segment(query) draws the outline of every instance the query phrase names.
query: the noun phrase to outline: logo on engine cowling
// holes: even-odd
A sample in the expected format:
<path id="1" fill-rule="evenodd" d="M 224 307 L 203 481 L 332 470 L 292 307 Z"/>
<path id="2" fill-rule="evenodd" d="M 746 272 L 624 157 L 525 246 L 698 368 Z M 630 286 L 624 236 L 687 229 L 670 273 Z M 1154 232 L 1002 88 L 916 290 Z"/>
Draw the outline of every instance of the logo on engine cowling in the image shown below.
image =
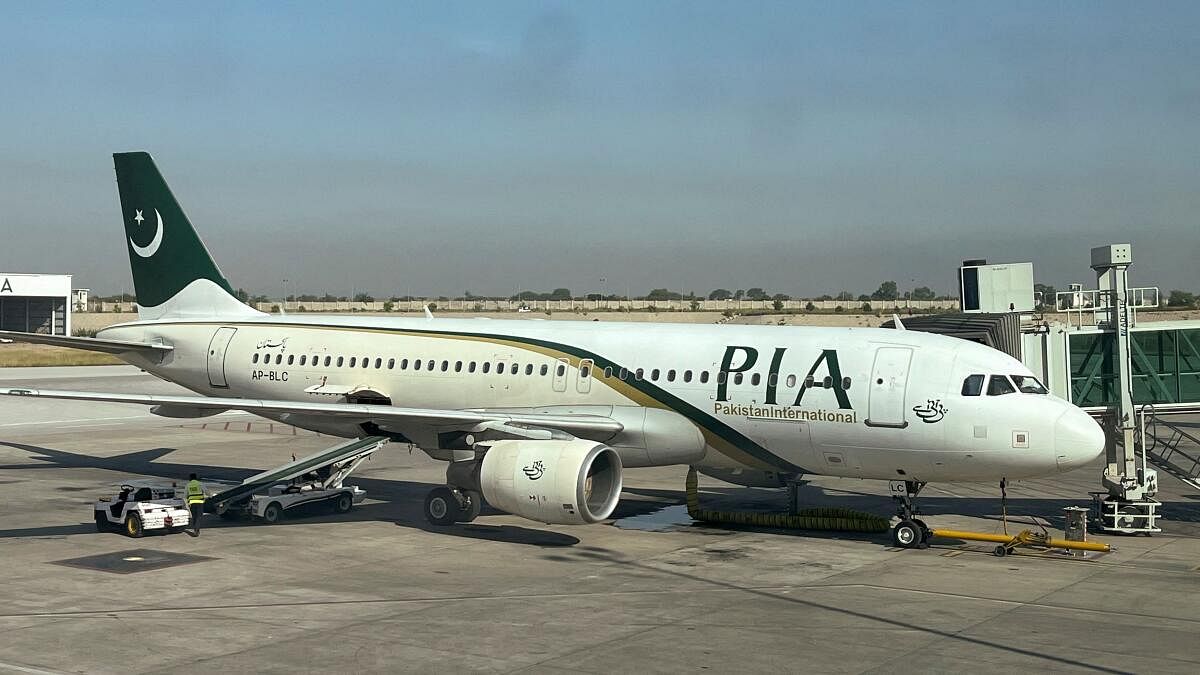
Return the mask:
<path id="1" fill-rule="evenodd" d="M 532 463 L 532 465 L 527 466 L 522 469 L 524 474 L 531 480 L 537 480 L 543 476 L 545 472 L 544 463 L 540 460 L 539 460 Z"/>

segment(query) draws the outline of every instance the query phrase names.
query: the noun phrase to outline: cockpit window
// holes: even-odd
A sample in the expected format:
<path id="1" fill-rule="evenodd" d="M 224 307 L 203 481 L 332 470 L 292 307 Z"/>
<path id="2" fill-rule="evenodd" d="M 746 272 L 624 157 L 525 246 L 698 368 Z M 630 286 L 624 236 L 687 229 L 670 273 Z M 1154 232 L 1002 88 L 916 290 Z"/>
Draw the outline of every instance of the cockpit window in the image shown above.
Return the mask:
<path id="1" fill-rule="evenodd" d="M 1046 394 L 1049 392 L 1046 389 L 1035 377 L 1026 375 L 1012 375 L 1011 378 L 1020 393 L 1041 394 Z"/>
<path id="2" fill-rule="evenodd" d="M 965 379 L 963 383 L 961 392 L 963 396 L 979 396 L 982 392 L 984 380 L 984 375 L 980 374 L 972 374 Z"/>
<path id="3" fill-rule="evenodd" d="M 995 396 L 1013 393 L 1016 391 L 1012 384 L 1005 375 L 991 375 L 988 383 L 987 394 L 990 396 Z"/>

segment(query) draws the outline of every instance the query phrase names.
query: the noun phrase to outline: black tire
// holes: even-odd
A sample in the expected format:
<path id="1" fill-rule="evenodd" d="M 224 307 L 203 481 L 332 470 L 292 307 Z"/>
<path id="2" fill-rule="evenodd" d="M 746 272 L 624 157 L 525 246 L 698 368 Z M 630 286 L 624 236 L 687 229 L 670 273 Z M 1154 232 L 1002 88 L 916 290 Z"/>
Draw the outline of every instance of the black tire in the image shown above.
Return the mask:
<path id="1" fill-rule="evenodd" d="M 100 511 L 94 511 L 96 530 L 99 532 L 104 532 L 108 531 L 110 526 L 106 514 Z"/>
<path id="2" fill-rule="evenodd" d="M 476 491 L 464 490 L 462 493 L 464 498 L 462 508 L 456 522 L 467 523 L 474 521 L 481 513 L 483 502 L 483 498 L 481 493 Z"/>
<path id="3" fill-rule="evenodd" d="M 353 498 L 350 492 L 343 492 L 336 497 L 334 501 L 334 511 L 340 514 L 349 512 L 353 507 Z"/>
<path id="4" fill-rule="evenodd" d="M 910 520 L 902 520 L 892 528 L 892 539 L 895 546 L 908 549 L 920 548 L 924 546 L 923 535 L 924 529 L 914 521 Z"/>
<path id="5" fill-rule="evenodd" d="M 135 513 L 129 513 L 126 518 L 125 523 L 125 533 L 132 538 L 141 538 L 144 534 L 143 525 L 139 515 Z"/>
<path id="6" fill-rule="evenodd" d="M 446 487 L 438 487 L 431 490 L 425 498 L 424 505 L 425 516 L 432 525 L 445 526 L 454 524 L 457 520 L 462 511 L 462 505 L 459 499 L 452 490 Z"/>
<path id="7" fill-rule="evenodd" d="M 920 527 L 922 534 L 921 542 L 927 545 L 932 537 L 932 531 L 922 519 L 913 519 L 913 522 L 917 524 Z"/>
<path id="8" fill-rule="evenodd" d="M 999 545 L 994 548 L 993 554 L 998 557 L 1004 557 L 1009 554 L 1009 549 L 1003 545 Z"/>
<path id="9" fill-rule="evenodd" d="M 278 502 L 271 502 L 266 508 L 263 513 L 262 520 L 268 524 L 277 524 L 283 517 L 283 510 Z"/>

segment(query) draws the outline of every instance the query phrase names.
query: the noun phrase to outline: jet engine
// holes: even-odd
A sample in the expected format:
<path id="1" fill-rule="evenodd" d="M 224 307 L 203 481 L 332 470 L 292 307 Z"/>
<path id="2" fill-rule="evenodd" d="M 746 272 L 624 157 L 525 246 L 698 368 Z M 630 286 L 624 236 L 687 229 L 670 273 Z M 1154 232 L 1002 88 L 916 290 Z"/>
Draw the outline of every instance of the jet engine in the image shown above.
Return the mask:
<path id="1" fill-rule="evenodd" d="M 622 487 L 622 466 L 619 454 L 611 447 L 598 442 L 581 439 L 566 440 L 504 440 L 493 442 L 484 455 L 480 469 L 480 482 L 484 498 L 495 508 L 536 521 L 554 524 L 586 524 L 599 522 L 609 516 L 617 504 Z"/>

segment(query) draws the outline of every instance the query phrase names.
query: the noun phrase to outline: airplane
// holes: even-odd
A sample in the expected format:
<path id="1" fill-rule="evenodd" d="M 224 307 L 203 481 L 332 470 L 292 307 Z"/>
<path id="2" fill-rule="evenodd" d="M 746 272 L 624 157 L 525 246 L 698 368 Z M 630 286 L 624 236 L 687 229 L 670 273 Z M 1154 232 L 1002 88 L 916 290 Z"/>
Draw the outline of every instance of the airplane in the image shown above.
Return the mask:
<path id="1" fill-rule="evenodd" d="M 930 481 L 994 481 L 1055 474 L 1087 464 L 1104 452 L 1105 433 L 1083 410 L 1051 394 L 1020 361 L 987 346 L 947 336 L 899 329 L 668 324 L 392 317 L 261 313 L 238 300 L 147 152 L 113 154 L 139 319 L 102 329 L 92 338 L 0 332 L 7 339 L 106 352 L 197 395 L 171 396 L 7 388 L 0 394 L 142 404 L 163 417 L 197 418 L 235 409 L 339 438 L 378 436 L 412 444 L 447 464 L 446 484 L 432 488 L 424 502 L 425 517 L 436 526 L 472 521 L 484 503 L 527 519 L 554 524 L 587 524 L 606 520 L 619 500 L 624 468 L 689 464 L 709 476 L 744 486 L 780 487 L 809 474 L 892 481 L 902 506 L 891 538 L 901 547 L 921 547 L 930 530 L 914 516 L 913 499 Z"/>

